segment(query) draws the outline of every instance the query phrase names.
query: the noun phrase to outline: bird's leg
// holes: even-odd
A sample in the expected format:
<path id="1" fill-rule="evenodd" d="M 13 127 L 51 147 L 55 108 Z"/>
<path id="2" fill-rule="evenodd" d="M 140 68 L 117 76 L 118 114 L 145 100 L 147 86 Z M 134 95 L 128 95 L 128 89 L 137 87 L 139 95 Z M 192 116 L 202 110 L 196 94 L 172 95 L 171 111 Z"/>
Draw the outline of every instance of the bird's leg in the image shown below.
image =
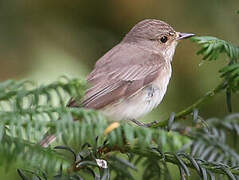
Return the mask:
<path id="1" fill-rule="evenodd" d="M 159 122 L 155 121 L 153 121 L 149 123 L 144 124 L 147 126 L 145 127 L 151 127 Z"/>
<path id="2" fill-rule="evenodd" d="M 130 121 L 131 121 L 137 125 L 139 126 L 146 127 L 150 127 L 157 123 L 157 121 L 154 121 L 150 123 L 144 123 L 139 121 L 135 119 L 131 119 Z"/>

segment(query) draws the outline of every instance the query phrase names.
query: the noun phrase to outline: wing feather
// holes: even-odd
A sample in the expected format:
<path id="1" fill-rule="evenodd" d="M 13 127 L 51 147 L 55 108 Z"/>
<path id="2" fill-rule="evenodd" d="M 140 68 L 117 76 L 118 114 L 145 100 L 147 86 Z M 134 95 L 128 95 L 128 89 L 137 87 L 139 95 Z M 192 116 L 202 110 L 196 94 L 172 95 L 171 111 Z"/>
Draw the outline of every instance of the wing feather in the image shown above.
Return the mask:
<path id="1" fill-rule="evenodd" d="M 150 51 L 143 50 L 136 47 L 131 47 L 130 51 L 136 51 L 134 55 L 122 58 L 119 54 L 124 54 L 128 52 L 127 48 L 123 49 L 121 48 L 119 52 L 110 53 L 110 51 L 99 60 L 94 70 L 90 74 L 87 79 L 91 87 L 87 90 L 83 100 L 79 105 L 76 101 L 72 100 L 68 103 L 68 106 L 82 106 L 88 108 L 99 109 L 118 100 L 122 98 L 128 97 L 133 94 L 146 85 L 150 83 L 158 77 L 163 67 L 164 67 L 165 61 L 160 54 L 156 54 Z M 109 59 L 107 59 L 107 54 L 110 54 Z"/>

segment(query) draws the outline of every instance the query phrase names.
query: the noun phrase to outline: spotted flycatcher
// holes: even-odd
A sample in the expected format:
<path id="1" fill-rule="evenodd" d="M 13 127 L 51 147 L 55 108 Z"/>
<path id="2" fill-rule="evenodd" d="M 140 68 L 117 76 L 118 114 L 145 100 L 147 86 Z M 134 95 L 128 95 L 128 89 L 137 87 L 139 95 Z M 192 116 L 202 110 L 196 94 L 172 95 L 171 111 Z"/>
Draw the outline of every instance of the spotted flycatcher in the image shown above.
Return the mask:
<path id="1" fill-rule="evenodd" d="M 149 112 L 154 108 L 158 106 L 165 94 L 172 72 L 171 64 L 175 50 L 179 40 L 193 36 L 195 34 L 177 32 L 169 25 L 163 21 L 152 19 L 147 19 L 140 22 L 134 26 L 118 45 L 114 47 L 98 60 L 93 70 L 89 75 L 87 79 L 90 87 L 86 92 L 84 99 L 80 103 L 72 99 L 67 106 L 72 107 L 81 107 L 99 110 L 114 120 L 132 120 L 134 121 Z"/>
<path id="2" fill-rule="evenodd" d="M 151 111 L 154 108 L 161 102 L 166 92 L 171 75 L 172 70 L 171 65 L 172 60 L 177 44 L 181 40 L 195 35 L 193 34 L 176 32 L 173 28 L 163 21 L 152 19 L 147 19 L 140 22 L 134 26 L 118 45 L 115 46 L 96 62 L 95 68 L 93 70 L 89 75 L 87 79 L 90 87 L 86 92 L 85 96 L 81 102 L 71 99 L 67 107 L 81 107 L 99 110 L 109 117 L 113 120 L 130 120 L 139 125 L 146 125 L 136 120 Z M 43 139 L 40 143 L 41 146 L 45 147 L 55 140 L 55 135 L 49 135 Z"/>

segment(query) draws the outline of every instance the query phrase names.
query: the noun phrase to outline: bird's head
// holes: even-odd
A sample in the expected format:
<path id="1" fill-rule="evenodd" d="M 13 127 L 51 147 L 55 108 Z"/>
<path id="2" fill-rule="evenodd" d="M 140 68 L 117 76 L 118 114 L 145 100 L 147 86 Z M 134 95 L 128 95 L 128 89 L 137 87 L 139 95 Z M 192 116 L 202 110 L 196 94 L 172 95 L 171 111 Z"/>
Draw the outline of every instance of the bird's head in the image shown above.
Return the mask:
<path id="1" fill-rule="evenodd" d="M 180 40 L 188 38 L 194 36 L 194 34 L 190 33 L 183 33 L 177 32 L 169 25 L 163 21 L 154 19 L 148 19 L 141 21 L 135 25 L 125 37 L 124 40 L 126 42 L 132 43 L 143 48 L 155 51 L 162 54 L 163 55 L 171 61 L 176 47 L 178 43 Z"/>

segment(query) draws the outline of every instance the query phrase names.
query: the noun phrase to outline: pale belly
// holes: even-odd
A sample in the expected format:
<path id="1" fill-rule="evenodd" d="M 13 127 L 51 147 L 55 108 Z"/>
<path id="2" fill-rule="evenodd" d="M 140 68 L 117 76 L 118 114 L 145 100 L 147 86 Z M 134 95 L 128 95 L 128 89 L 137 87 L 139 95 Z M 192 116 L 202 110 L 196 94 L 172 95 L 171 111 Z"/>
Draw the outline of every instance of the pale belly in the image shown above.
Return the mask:
<path id="1" fill-rule="evenodd" d="M 119 100 L 119 101 L 107 106 L 100 110 L 107 116 L 108 116 L 114 120 L 118 121 L 123 120 L 137 119 L 152 111 L 152 109 L 158 106 L 162 100 L 166 92 L 168 83 L 170 79 L 171 73 L 167 74 L 169 75 L 159 78 L 150 84 L 139 90 L 128 98 Z"/>

